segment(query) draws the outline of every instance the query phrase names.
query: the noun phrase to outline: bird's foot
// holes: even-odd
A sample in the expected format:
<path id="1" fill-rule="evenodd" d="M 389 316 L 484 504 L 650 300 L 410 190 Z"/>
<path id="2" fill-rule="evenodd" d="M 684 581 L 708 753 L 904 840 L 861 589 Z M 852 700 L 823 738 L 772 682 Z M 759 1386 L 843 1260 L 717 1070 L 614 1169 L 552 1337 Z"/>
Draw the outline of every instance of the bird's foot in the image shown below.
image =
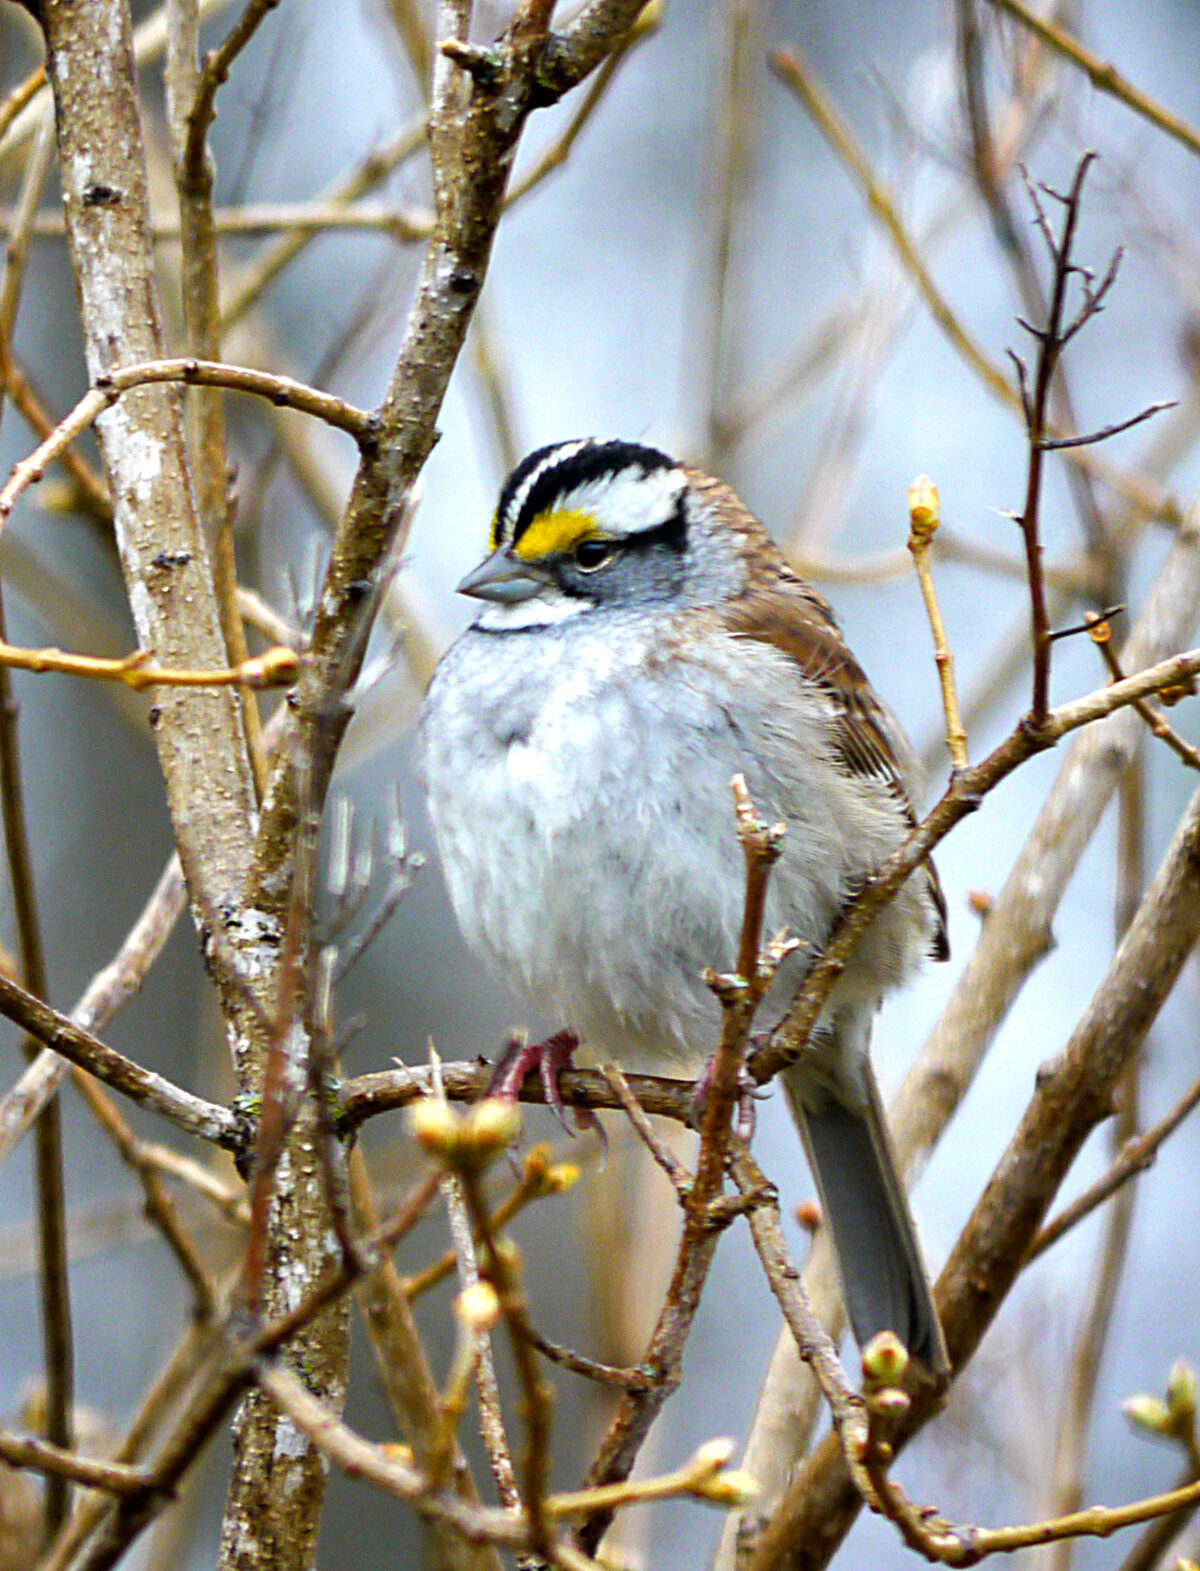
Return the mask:
<path id="1" fill-rule="evenodd" d="M 560 1075 L 573 1067 L 573 1055 L 580 1043 L 575 1031 L 564 1029 L 539 1042 L 530 1043 L 514 1032 L 496 1064 L 487 1095 L 509 1101 L 517 1101 L 526 1078 L 532 1070 L 537 1070 L 547 1103 L 568 1133 L 601 1128 L 594 1112 L 585 1108 L 574 1108 L 575 1129 L 570 1128 L 560 1086 Z"/>
<path id="2" fill-rule="evenodd" d="M 738 1076 L 737 1100 L 734 1112 L 733 1127 L 736 1136 L 747 1143 L 751 1140 L 755 1129 L 755 1101 L 764 1093 L 744 1066 L 740 1065 Z M 691 1101 L 691 1121 L 696 1128 L 702 1127 L 704 1113 L 711 1094 L 716 1058 L 711 1056 L 694 1082 Z"/>

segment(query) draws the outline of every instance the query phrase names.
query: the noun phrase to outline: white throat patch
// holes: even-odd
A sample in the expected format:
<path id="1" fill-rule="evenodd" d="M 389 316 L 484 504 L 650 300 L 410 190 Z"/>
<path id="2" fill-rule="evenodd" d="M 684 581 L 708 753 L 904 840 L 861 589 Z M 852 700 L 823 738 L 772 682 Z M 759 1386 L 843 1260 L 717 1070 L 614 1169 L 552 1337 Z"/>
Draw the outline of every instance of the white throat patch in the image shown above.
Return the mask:
<path id="1" fill-rule="evenodd" d="M 473 624 L 490 631 L 516 630 L 554 625 L 567 620 L 588 610 L 591 602 L 566 595 L 552 586 L 548 586 L 531 598 L 515 603 L 486 602 Z"/>

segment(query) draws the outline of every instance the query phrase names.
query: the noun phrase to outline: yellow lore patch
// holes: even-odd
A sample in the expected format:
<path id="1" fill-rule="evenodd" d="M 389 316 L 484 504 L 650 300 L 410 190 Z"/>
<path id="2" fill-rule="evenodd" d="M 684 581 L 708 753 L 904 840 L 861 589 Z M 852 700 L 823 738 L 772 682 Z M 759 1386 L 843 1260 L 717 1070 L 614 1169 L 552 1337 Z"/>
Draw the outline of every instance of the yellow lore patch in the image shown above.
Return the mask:
<path id="1" fill-rule="evenodd" d="M 597 536 L 599 532 L 592 514 L 577 510 L 547 510 L 533 518 L 516 543 L 513 553 L 522 561 L 531 562 L 568 551 L 581 541 Z"/>

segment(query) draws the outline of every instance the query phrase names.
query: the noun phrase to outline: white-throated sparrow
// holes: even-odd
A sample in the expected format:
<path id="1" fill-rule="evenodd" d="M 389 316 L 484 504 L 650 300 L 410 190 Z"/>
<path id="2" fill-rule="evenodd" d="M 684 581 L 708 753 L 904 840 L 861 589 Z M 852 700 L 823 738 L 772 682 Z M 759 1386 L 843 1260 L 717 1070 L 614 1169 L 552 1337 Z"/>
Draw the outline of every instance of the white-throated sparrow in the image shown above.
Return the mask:
<path id="1" fill-rule="evenodd" d="M 641 445 L 583 440 L 549 446 L 529 456 L 505 482 L 492 526 L 491 553 L 458 587 L 484 604 L 476 620 L 440 661 L 421 712 L 420 748 L 433 824 L 454 911 L 467 942 L 538 1009 L 629 1066 L 697 1065 L 717 1043 L 720 1011 L 701 974 L 737 955 L 745 875 L 728 790 L 739 770 L 761 815 L 788 827 L 769 887 L 765 930 L 788 929 L 804 946 L 784 967 L 772 998 L 782 1004 L 860 881 L 905 837 L 913 821 L 908 745 L 845 645 L 827 604 L 792 572 L 762 526 L 724 483 Z M 889 1328 L 931 1366 L 944 1365 L 944 1346 L 868 1058 L 871 1024 L 881 999 L 928 955 L 946 956 L 945 911 L 934 869 L 922 867 L 875 920 L 833 991 L 803 1059 L 782 1076 L 832 1229 L 850 1320 L 860 1345 Z"/>

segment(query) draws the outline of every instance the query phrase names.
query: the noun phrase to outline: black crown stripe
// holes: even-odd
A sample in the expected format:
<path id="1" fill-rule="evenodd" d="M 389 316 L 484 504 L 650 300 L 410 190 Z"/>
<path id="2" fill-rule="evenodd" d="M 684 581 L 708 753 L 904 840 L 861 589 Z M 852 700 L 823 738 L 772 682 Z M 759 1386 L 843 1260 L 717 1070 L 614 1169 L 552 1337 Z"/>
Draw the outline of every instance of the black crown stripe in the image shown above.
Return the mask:
<path id="1" fill-rule="evenodd" d="M 596 479 L 614 476 L 628 469 L 639 469 L 644 476 L 659 470 L 677 468 L 675 461 L 658 450 L 631 442 L 615 440 L 604 442 L 587 442 L 582 448 L 571 442 L 551 444 L 532 453 L 510 474 L 501 491 L 496 513 L 498 538 L 501 543 L 515 544 L 532 521 L 559 496 Z M 508 516 L 519 499 L 519 508 L 515 517 Z M 563 458 L 555 463 L 553 455 L 561 449 Z M 532 475 L 526 494 L 521 495 Z"/>

